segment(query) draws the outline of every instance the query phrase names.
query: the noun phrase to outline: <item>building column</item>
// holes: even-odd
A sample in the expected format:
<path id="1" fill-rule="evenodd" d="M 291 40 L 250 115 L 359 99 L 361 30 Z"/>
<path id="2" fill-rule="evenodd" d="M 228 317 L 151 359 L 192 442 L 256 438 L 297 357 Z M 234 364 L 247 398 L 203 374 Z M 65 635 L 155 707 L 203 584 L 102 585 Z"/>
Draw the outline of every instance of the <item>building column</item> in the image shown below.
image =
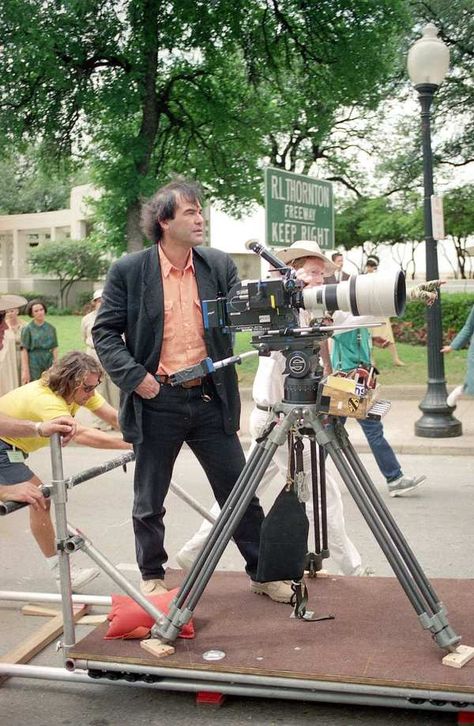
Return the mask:
<path id="1" fill-rule="evenodd" d="M 8 279 L 12 277 L 12 272 L 10 262 L 10 251 L 12 243 L 9 233 L 2 234 L 0 241 L 0 271 L 1 269 L 0 276 L 5 279 Z"/>
<path id="2" fill-rule="evenodd" d="M 22 272 L 23 268 L 21 256 L 22 251 L 22 247 L 19 230 L 16 228 L 12 230 L 12 243 L 13 247 L 12 270 L 12 277 L 18 279 L 22 276 Z"/>

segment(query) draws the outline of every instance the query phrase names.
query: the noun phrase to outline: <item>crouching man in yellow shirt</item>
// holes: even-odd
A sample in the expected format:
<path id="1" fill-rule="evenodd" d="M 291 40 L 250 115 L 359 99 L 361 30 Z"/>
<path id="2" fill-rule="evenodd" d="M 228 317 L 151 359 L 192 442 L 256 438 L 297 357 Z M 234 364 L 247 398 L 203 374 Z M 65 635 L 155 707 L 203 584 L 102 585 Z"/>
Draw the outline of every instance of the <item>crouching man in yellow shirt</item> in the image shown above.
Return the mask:
<path id="1" fill-rule="evenodd" d="M 43 483 L 24 462 L 31 453 L 49 444 L 48 439 L 42 436 L 43 422 L 47 422 L 66 416 L 74 416 L 82 405 L 115 429 L 119 429 L 117 411 L 95 390 L 101 381 L 102 370 L 100 365 L 95 359 L 83 352 L 73 351 L 66 355 L 43 374 L 42 378 L 12 391 L 0 398 L 0 413 L 14 418 L 32 421 L 36 423 L 34 436 L 16 436 L 0 435 L 0 487 L 21 484 L 31 484 L 39 488 Z M 58 577 L 58 558 L 56 553 L 55 534 L 49 510 L 50 506 L 48 500 L 41 500 L 41 506 L 30 508 L 30 524 L 32 533 L 54 574 Z M 78 444 L 104 449 L 130 449 L 131 445 L 121 439 L 100 431 L 77 424 L 73 440 Z M 73 567 L 71 571 L 73 590 L 78 591 L 91 581 L 99 572 L 94 568 L 79 570 Z"/>

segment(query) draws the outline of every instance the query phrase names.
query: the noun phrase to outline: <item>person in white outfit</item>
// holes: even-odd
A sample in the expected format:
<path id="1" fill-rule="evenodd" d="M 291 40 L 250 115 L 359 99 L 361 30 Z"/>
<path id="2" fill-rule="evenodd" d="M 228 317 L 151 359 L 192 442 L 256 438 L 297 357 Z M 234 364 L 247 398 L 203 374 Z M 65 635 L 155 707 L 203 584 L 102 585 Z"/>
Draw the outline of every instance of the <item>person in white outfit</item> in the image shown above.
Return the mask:
<path id="1" fill-rule="evenodd" d="M 95 360 L 99 361 L 95 348 L 92 336 L 92 329 L 95 323 L 97 315 L 101 305 L 103 290 L 98 289 L 94 291 L 92 298 L 92 305 L 93 309 L 82 318 L 81 323 L 81 335 L 86 347 L 87 354 L 92 356 Z M 118 410 L 120 405 L 120 391 L 105 370 L 102 375 L 102 380 L 97 390 L 112 407 Z M 97 416 L 93 416 L 93 426 L 101 430 L 108 431 L 113 429 L 108 424 L 104 422 Z"/>
<path id="2" fill-rule="evenodd" d="M 273 351 L 269 357 L 260 357 L 252 392 L 255 406 L 250 415 L 251 452 L 266 425 L 275 418 L 271 407 L 284 398 L 285 357 L 278 351 Z M 328 543 L 331 557 L 337 569 L 337 574 L 350 575 L 371 574 L 370 568 L 363 568 L 360 554 L 346 533 L 341 492 L 335 479 L 327 471 L 326 483 L 328 534 Z M 335 265 L 323 255 L 317 243 L 310 241 L 294 242 L 290 248 L 276 254 L 279 258 L 297 269 L 297 274 L 309 287 L 323 284 L 324 277 L 334 271 Z M 176 556 L 176 560 L 182 569 L 189 569 L 201 550 L 213 525 L 205 519 L 199 529 L 194 535 L 182 548 Z M 288 460 L 287 447 L 279 446 L 258 487 L 256 494 L 260 497 L 275 480 L 279 476 L 283 487 L 286 480 Z M 306 438 L 303 457 L 304 471 L 308 474 L 310 470 L 310 449 L 309 442 Z M 306 511 L 310 523 L 314 520 L 312 502 L 306 504 Z M 211 509 L 212 516 L 217 517 L 220 510 L 216 502 Z M 308 315 L 303 311 L 302 316 Z"/>

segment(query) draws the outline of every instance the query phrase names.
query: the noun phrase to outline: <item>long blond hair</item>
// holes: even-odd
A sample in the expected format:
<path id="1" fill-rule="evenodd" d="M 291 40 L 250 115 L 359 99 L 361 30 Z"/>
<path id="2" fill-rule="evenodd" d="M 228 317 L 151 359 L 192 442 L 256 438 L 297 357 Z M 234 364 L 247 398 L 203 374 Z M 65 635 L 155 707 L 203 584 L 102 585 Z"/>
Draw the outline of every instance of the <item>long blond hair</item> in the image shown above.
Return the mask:
<path id="1" fill-rule="evenodd" d="M 65 355 L 57 362 L 42 374 L 41 381 L 42 385 L 47 386 L 57 394 L 65 399 L 69 398 L 75 389 L 84 383 L 87 374 L 92 373 L 97 373 L 100 377 L 103 373 L 103 370 L 95 358 L 81 351 L 71 351 Z"/>

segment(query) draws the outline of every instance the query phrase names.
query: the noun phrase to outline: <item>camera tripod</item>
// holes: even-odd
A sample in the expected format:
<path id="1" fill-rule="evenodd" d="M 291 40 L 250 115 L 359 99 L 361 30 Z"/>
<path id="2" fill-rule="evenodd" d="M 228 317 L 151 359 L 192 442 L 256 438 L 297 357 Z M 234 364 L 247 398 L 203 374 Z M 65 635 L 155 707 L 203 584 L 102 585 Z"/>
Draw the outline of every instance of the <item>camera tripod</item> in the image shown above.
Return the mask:
<path id="1" fill-rule="evenodd" d="M 423 628 L 430 631 L 439 647 L 454 652 L 461 639 L 449 624 L 445 607 L 438 597 L 381 496 L 376 489 L 352 444 L 343 424 L 337 417 L 333 417 L 329 426 L 325 424 L 326 413 L 321 410 L 318 393 L 321 385 L 322 371 L 314 362 L 318 346 L 314 336 L 309 335 L 307 340 L 269 346 L 270 350 L 280 349 L 286 357 L 288 375 L 286 379 L 284 400 L 273 407 L 274 413 L 280 416 L 279 425 L 270 425 L 257 442 L 243 470 L 213 527 L 203 548 L 193 565 L 171 605 L 167 616 L 153 627 L 152 636 L 168 642 L 175 640 L 182 625 L 188 622 L 226 547 L 257 489 L 278 447 L 286 444 L 288 435 L 292 431 L 313 437 L 324 454 L 330 457 L 366 522 L 387 559 L 416 613 Z M 314 501 L 315 518 L 320 502 Z M 296 591 L 301 585 L 301 581 L 294 583 Z"/>

